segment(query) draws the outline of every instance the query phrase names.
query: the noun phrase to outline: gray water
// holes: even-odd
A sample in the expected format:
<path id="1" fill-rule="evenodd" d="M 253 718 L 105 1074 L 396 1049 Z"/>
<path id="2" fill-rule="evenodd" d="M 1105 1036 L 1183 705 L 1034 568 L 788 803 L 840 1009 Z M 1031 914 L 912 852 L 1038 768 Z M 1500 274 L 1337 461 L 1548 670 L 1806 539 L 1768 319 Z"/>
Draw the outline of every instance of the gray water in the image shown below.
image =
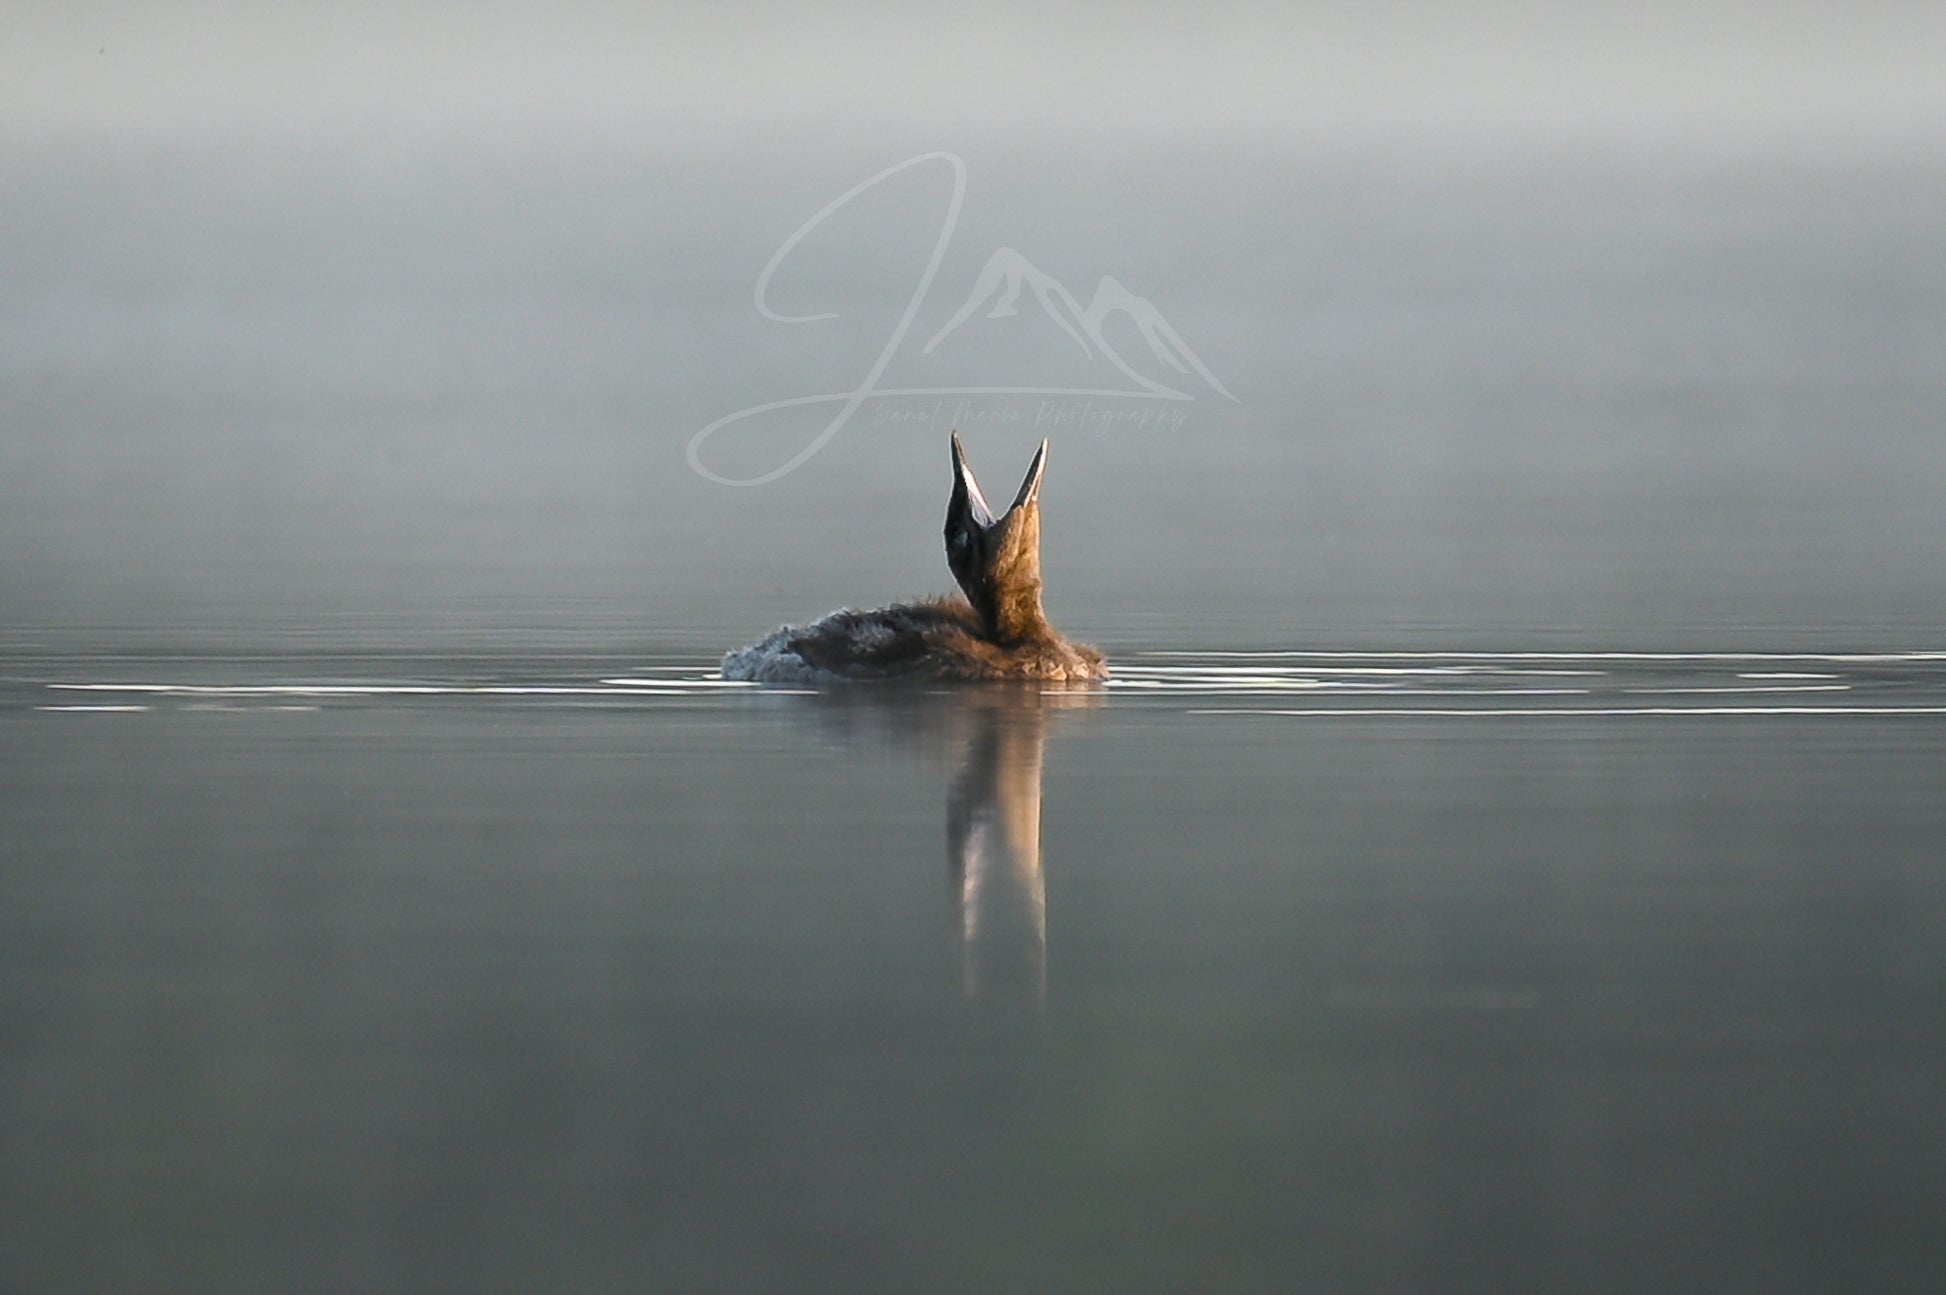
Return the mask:
<path id="1" fill-rule="evenodd" d="M 750 297 L 765 260 L 819 207 L 904 153 L 792 141 L 559 149 L 382 134 L 329 141 L 5 145 L 0 436 L 0 1289 L 73 1291 L 822 1290 L 1864 1291 L 1929 1289 L 1946 1263 L 1946 948 L 1945 643 L 1946 175 L 1935 156 L 1469 151 L 968 143 L 966 214 L 886 386 L 1100 385 L 1051 317 L 978 318 L 926 355 L 995 247 L 1011 247 L 1082 296 L 1105 274 L 1148 296 L 1234 399 L 1199 385 L 1168 427 L 1102 419 L 1038 426 L 1038 397 L 981 398 L 962 429 L 989 494 L 1004 497 L 1042 435 L 1054 439 L 1043 499 L 1049 611 L 1116 668 L 1100 692 L 801 690 L 726 685 L 713 661 L 780 621 L 941 588 L 946 429 L 925 397 L 877 397 L 796 472 L 741 490 L 691 472 L 685 447 L 733 410 L 857 384 L 908 296 L 941 202 L 939 175 L 913 171 L 810 241 L 774 287 L 781 313 L 842 312 L 830 326 L 765 321 Z M 789 416 L 710 441 L 706 467 L 752 476 L 803 446 L 819 421 Z"/>
<path id="2" fill-rule="evenodd" d="M 15 666 L 0 705 L 8 866 L 0 883 L 0 1072 L 8 1281 L 15 1289 L 1780 1290 L 1920 1289 L 1939 1270 L 1945 1017 L 1946 663 L 1932 659 L 1132 655 L 1105 693 L 793 691 L 726 685 L 695 659 L 48 659 Z"/>

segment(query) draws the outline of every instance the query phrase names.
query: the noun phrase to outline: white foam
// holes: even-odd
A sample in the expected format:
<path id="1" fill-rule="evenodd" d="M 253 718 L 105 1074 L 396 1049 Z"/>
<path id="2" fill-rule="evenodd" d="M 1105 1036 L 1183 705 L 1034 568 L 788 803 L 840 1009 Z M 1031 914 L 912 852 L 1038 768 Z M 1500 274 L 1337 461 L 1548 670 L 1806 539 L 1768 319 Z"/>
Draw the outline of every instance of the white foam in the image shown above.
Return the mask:
<path id="1" fill-rule="evenodd" d="M 720 672 L 722 679 L 735 683 L 787 683 L 810 684 L 842 682 L 842 676 L 814 667 L 788 646 L 792 640 L 815 630 L 820 621 L 808 627 L 782 626 L 757 642 L 729 652 L 721 659 Z"/>

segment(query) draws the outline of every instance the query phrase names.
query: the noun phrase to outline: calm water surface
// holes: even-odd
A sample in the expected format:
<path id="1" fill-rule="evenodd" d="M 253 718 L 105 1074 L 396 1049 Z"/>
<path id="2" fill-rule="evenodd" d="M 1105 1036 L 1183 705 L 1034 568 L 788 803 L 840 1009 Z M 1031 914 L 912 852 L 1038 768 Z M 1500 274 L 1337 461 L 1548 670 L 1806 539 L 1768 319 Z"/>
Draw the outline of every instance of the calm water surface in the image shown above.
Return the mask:
<path id="1" fill-rule="evenodd" d="M 701 657 L 12 658 L 0 690 L 0 1285 L 19 1290 L 1646 1291 L 1923 1290 L 1946 1264 L 1946 872 L 1946 658 L 1920 655 L 1717 656 L 1124 653 L 1103 693 L 792 691 L 724 685 Z"/>

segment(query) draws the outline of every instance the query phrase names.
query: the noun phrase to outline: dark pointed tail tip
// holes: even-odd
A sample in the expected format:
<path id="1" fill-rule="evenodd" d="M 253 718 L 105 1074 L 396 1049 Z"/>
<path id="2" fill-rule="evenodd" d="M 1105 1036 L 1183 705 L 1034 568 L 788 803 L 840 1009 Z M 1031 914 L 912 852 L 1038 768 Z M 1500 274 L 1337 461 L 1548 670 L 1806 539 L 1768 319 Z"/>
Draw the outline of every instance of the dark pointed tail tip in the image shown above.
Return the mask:
<path id="1" fill-rule="evenodd" d="M 966 458 L 962 442 L 955 428 L 951 435 L 951 449 L 952 465 L 956 478 L 963 480 L 971 480 L 971 470 Z"/>
<path id="2" fill-rule="evenodd" d="M 962 444 L 955 430 L 951 442 L 955 483 L 954 488 L 954 500 L 964 500 L 971 518 L 982 528 L 993 526 L 995 519 L 965 458 Z"/>
<path id="3" fill-rule="evenodd" d="M 1049 441 L 1044 439 L 1029 467 L 1013 506 L 1017 507 L 1036 500 L 1042 476 L 1045 470 Z"/>

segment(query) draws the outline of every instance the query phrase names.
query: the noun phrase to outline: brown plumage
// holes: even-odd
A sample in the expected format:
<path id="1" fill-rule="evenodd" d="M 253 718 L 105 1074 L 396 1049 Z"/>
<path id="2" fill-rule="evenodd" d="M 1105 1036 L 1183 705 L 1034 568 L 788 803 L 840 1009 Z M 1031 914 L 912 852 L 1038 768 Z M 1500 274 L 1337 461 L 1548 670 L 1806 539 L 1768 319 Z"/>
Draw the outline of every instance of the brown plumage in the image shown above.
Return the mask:
<path id="1" fill-rule="evenodd" d="M 1044 440 L 1011 507 L 996 519 L 985 503 L 956 432 L 952 438 L 954 483 L 944 528 L 948 565 L 964 594 L 866 611 L 840 610 L 804 626 L 784 626 L 757 643 L 728 654 L 722 663 L 725 678 L 765 681 L 818 681 L 827 679 L 1004 680 L 1089 681 L 1108 676 L 1103 656 L 1095 649 L 1065 642 L 1047 621 L 1041 603 L 1038 492 L 1048 449 Z"/>

